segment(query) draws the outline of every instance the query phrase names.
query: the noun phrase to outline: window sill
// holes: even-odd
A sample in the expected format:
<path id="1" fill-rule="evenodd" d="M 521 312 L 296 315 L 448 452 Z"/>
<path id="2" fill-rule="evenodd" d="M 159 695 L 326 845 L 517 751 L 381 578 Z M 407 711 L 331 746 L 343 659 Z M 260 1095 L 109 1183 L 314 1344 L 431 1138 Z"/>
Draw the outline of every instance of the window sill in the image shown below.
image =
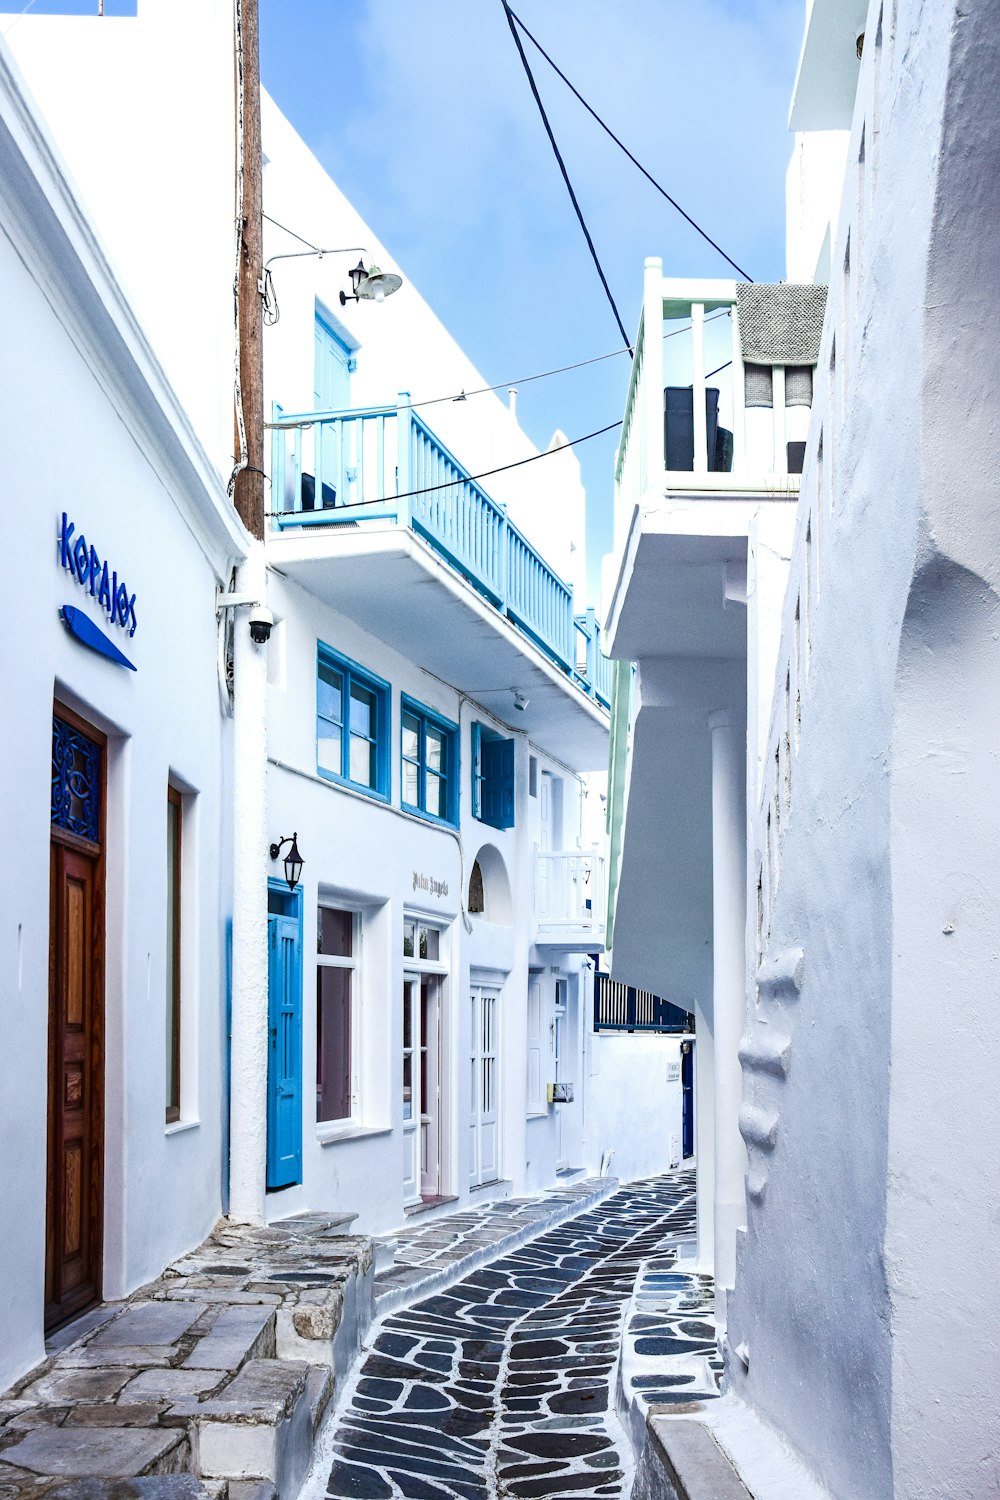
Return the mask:
<path id="1" fill-rule="evenodd" d="M 526 1120 L 543 1119 L 548 1117 L 548 1108 L 542 1108 L 537 1110 L 529 1110 L 526 1115 Z"/>
<path id="2" fill-rule="evenodd" d="M 324 1147 L 336 1144 L 342 1141 L 362 1139 L 391 1135 L 394 1127 L 367 1127 L 349 1123 L 343 1126 L 317 1127 L 316 1138 L 319 1144 Z"/>
<path id="3" fill-rule="evenodd" d="M 165 1125 L 165 1136 L 171 1136 L 183 1133 L 200 1128 L 200 1121 L 196 1119 L 191 1120 L 181 1120 L 169 1123 Z"/>
<path id="4" fill-rule="evenodd" d="M 350 779 L 317 765 L 316 775 L 322 780 L 350 791 L 356 794 L 384 804 L 391 804 L 391 798 L 390 793 Z"/>
<path id="5" fill-rule="evenodd" d="M 458 829 L 459 825 L 458 821 L 450 818 L 443 818 L 411 804 L 401 801 L 401 810 L 430 825 L 454 831 Z"/>

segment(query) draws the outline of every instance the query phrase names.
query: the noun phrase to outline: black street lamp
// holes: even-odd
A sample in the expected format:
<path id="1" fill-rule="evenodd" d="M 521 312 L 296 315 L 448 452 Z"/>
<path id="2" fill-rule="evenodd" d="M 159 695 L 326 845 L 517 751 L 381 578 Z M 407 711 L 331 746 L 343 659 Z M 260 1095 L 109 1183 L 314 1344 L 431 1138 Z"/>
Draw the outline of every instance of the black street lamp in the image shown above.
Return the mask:
<path id="1" fill-rule="evenodd" d="M 272 860 L 278 859 L 282 847 L 287 843 L 291 846 L 283 861 L 286 880 L 290 890 L 294 890 L 299 881 L 304 862 L 300 854 L 297 843 L 297 832 L 289 838 L 285 837 L 270 845 L 270 856 Z"/>

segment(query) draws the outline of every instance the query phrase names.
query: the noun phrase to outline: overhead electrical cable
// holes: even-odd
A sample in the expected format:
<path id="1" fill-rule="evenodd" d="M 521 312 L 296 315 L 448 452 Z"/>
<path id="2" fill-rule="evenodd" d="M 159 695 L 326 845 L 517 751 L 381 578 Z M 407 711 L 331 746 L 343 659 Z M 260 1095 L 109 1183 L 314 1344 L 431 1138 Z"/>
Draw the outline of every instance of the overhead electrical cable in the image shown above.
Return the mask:
<path id="1" fill-rule="evenodd" d="M 511 462 L 477 474 L 403 492 L 396 495 L 383 496 L 370 500 L 353 502 L 331 508 L 337 512 L 373 506 L 454 488 L 462 482 L 475 482 L 549 457 L 623 426 L 623 419 L 614 422 L 575 439 L 519 460 Z M 287 517 L 297 513 L 285 511 L 272 511 L 267 514 L 272 517 Z"/>
<path id="2" fill-rule="evenodd" d="M 510 389 L 615 358 L 619 358 L 628 353 L 626 349 L 620 348 L 604 354 L 524 377 L 433 398 L 425 398 L 395 405 L 392 410 L 416 410 L 439 404 L 453 404 L 462 402 L 476 396 Z M 307 416 L 300 419 L 265 423 L 265 427 L 291 430 L 298 428 L 309 428 L 323 421 L 313 416 Z M 663 336 L 664 341 L 690 331 L 692 324 L 684 323 L 681 327 L 667 331 Z M 707 324 L 730 315 L 727 308 L 708 315 L 703 322 Z"/>
<path id="3" fill-rule="evenodd" d="M 504 0 L 504 7 L 513 32 L 515 23 L 597 123 L 649 182 L 696 231 L 742 277 L 751 283 L 754 279 L 735 262 L 709 234 L 679 204 L 642 164 L 581 94 L 533 34 Z"/>
<path id="4" fill-rule="evenodd" d="M 631 356 L 633 349 L 609 285 L 552 129 L 516 27 L 514 23 L 515 19 L 507 0 L 501 0 L 510 30 L 550 143 L 607 299 L 611 307 L 624 343 Z"/>

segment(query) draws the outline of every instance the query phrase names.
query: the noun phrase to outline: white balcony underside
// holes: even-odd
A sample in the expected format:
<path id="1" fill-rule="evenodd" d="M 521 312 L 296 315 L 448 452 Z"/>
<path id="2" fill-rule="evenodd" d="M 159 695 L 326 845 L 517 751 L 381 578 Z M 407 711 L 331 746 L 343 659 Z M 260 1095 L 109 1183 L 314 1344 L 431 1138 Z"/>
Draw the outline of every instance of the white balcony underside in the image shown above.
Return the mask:
<path id="1" fill-rule="evenodd" d="M 730 660 L 745 658 L 746 638 L 745 583 L 749 526 L 762 501 L 738 496 L 719 501 L 676 496 L 635 507 L 606 623 L 605 648 L 612 658 L 639 661 L 645 657 L 664 655 Z"/>
<path id="2" fill-rule="evenodd" d="M 481 704 L 505 724 L 529 734 L 535 744 L 578 772 L 602 769 L 607 759 L 608 715 L 557 665 L 419 538 L 394 526 L 372 525 L 318 535 L 315 527 L 306 535 L 280 535 L 267 539 L 268 565 L 418 664 Z M 514 708 L 515 689 L 529 698 L 524 712 Z"/>

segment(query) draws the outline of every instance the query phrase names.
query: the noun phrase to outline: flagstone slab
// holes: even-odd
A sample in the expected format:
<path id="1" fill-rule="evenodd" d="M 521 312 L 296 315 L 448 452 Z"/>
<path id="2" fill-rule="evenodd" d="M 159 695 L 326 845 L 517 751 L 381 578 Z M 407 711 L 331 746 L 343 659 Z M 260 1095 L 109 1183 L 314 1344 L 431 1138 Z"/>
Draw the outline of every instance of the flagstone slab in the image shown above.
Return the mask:
<path id="1" fill-rule="evenodd" d="M 88 1344 L 87 1348 L 174 1346 L 207 1310 L 205 1303 L 180 1304 L 162 1301 L 148 1301 L 129 1306 L 113 1321 L 100 1330 Z"/>
<path id="2" fill-rule="evenodd" d="M 231 1378 L 231 1371 L 219 1369 L 151 1368 L 134 1375 L 121 1392 L 121 1401 L 134 1402 L 162 1399 L 174 1403 L 178 1398 L 202 1395 L 213 1390 Z"/>
<path id="3" fill-rule="evenodd" d="M 247 1360 L 271 1356 L 274 1352 L 274 1311 L 270 1307 L 238 1306 L 225 1306 L 216 1318 L 207 1334 L 198 1340 L 183 1364 L 185 1368 L 238 1370 Z M 172 1308 L 181 1304 L 163 1303 L 163 1307 Z"/>
<path id="4" fill-rule="evenodd" d="M 6 1464 L 40 1475 L 76 1478 L 125 1478 L 155 1471 L 163 1473 L 181 1465 L 187 1455 L 187 1438 L 183 1433 L 168 1429 L 93 1427 L 76 1426 L 70 1429 L 63 1427 L 41 1427 L 28 1432 L 23 1439 L 2 1451 Z"/>

